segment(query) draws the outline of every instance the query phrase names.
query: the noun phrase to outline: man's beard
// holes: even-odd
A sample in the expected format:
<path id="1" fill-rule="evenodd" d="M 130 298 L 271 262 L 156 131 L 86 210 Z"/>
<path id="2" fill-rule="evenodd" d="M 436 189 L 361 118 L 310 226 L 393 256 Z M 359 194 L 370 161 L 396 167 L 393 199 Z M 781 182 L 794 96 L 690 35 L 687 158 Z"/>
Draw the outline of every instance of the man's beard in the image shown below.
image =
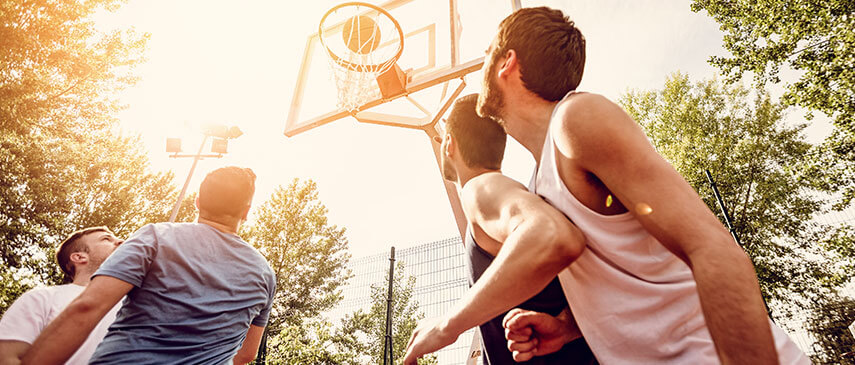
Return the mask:
<path id="1" fill-rule="evenodd" d="M 444 179 L 445 179 L 451 182 L 457 182 L 457 174 L 454 168 L 450 166 L 450 163 L 444 155 L 441 159 L 441 168 Z"/>
<path id="2" fill-rule="evenodd" d="M 502 117 L 502 112 L 504 108 L 503 97 L 503 93 L 498 87 L 495 77 L 495 69 L 496 63 L 490 66 L 482 84 L 482 91 L 478 98 L 477 107 L 477 112 L 479 116 L 485 117 L 489 117 L 503 124 Z"/>

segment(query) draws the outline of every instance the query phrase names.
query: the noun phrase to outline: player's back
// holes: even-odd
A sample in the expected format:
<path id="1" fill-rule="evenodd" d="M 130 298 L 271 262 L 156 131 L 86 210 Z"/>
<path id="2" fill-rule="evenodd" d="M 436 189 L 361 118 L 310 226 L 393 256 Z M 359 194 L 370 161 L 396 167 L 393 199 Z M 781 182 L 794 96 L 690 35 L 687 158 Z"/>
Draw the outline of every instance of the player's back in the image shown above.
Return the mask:
<path id="1" fill-rule="evenodd" d="M 168 224 L 161 223 L 143 227 L 117 249 L 96 274 L 112 276 L 134 285 L 109 332 L 93 357 L 92 363 L 200 363 L 211 364 L 228 363 L 242 344 L 250 324 L 265 326 L 275 287 L 275 279 L 271 268 L 259 253 L 236 235 L 222 232 L 208 225 L 199 223 Z"/>

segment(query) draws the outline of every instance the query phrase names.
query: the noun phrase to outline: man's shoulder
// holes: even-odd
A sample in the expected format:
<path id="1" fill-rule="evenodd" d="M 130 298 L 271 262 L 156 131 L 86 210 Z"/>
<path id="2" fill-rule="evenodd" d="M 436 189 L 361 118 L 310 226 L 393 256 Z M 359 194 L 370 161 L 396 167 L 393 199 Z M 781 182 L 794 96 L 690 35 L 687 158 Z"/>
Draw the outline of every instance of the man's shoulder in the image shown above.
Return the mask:
<path id="1" fill-rule="evenodd" d="M 25 292 L 20 298 L 42 298 L 49 299 L 55 296 L 64 294 L 75 295 L 79 294 L 85 288 L 75 284 L 62 284 L 60 285 L 47 286 L 41 285 L 33 288 Z"/>
<path id="2" fill-rule="evenodd" d="M 81 292 L 83 287 L 78 286 L 74 284 L 65 284 L 54 286 L 37 286 L 27 291 L 14 301 L 13 305 L 14 309 L 10 307 L 11 312 L 22 311 L 34 313 L 40 311 L 55 305 L 63 306 L 71 301 Z"/>
<path id="3" fill-rule="evenodd" d="M 549 127 L 557 148 L 566 156 L 571 156 L 581 161 L 596 160 L 603 157 L 603 151 L 610 150 L 613 142 L 630 136 L 634 138 L 636 134 L 641 133 L 639 127 L 619 105 L 604 96 L 593 93 L 578 93 L 568 98 L 557 106 Z"/>
<path id="4" fill-rule="evenodd" d="M 553 127 L 557 124 L 564 128 L 569 128 L 574 129 L 582 127 L 593 127 L 602 126 L 602 121 L 610 119 L 609 117 L 615 113 L 623 113 L 623 109 L 616 103 L 604 96 L 599 94 L 586 92 L 581 92 L 572 95 L 559 104 L 552 118 L 551 123 Z"/>
<path id="5" fill-rule="evenodd" d="M 250 243 L 242 237 L 235 235 L 235 240 L 240 242 L 243 247 L 243 249 L 257 261 L 259 262 L 263 269 L 266 273 L 273 274 L 273 270 L 269 263 L 264 255 Z"/>
<path id="6" fill-rule="evenodd" d="M 507 190 L 521 189 L 525 189 L 525 187 L 514 179 L 504 175 L 500 171 L 484 173 L 473 178 L 464 185 L 463 190 L 465 193 L 475 195 L 476 197 L 484 195 L 500 194 Z"/>
<path id="7" fill-rule="evenodd" d="M 509 177 L 505 176 L 500 172 L 489 172 L 476 176 L 468 181 L 461 190 L 461 198 L 464 204 L 464 208 L 468 206 L 479 211 L 490 210 L 500 205 L 507 199 L 509 194 L 518 190 L 523 191 L 527 191 L 523 185 Z"/>

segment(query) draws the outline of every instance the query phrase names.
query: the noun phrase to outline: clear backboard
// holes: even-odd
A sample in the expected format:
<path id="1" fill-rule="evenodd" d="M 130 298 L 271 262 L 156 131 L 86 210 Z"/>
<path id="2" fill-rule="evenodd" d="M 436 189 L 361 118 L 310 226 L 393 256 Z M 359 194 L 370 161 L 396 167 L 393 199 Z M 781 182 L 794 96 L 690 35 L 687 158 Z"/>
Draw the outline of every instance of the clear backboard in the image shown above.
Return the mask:
<path id="1" fill-rule="evenodd" d="M 307 41 L 288 113 L 284 134 L 290 137 L 319 126 L 350 116 L 362 122 L 421 129 L 425 126 L 434 124 L 461 90 L 464 76 L 481 69 L 484 53 L 493 37 L 500 21 L 519 6 L 519 1 L 457 0 L 392 0 L 377 5 L 389 13 L 402 26 L 404 46 L 397 64 L 405 73 L 406 85 L 402 92 L 384 97 L 379 94 L 353 111 L 345 110 L 337 105 L 337 88 L 328 59 L 327 50 L 320 41 L 317 29 L 307 29 Z M 345 21 L 325 23 L 324 34 L 341 34 Z M 381 41 L 379 48 L 394 47 L 394 43 Z M 371 10 L 366 8 L 363 13 L 370 16 Z M 468 80 L 475 83 L 481 80 Z"/>

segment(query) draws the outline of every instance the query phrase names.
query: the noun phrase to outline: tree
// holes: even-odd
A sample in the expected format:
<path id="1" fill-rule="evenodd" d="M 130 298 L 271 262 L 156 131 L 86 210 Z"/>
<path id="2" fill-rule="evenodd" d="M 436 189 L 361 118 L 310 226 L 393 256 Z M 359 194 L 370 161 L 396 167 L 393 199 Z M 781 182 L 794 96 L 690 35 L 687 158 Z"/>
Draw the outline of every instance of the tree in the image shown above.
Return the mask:
<path id="1" fill-rule="evenodd" d="M 255 209 L 252 222 L 244 227 L 240 235 L 249 241 L 268 260 L 277 278 L 277 291 L 268 327 L 272 338 L 288 326 L 302 326 L 305 320 L 333 307 L 341 298 L 341 287 L 351 275 L 347 265 L 350 256 L 347 250 L 347 241 L 344 229 L 328 223 L 327 210 L 319 200 L 316 183 L 310 180 L 304 182 L 294 179 L 289 185 L 277 187 L 269 199 Z"/>
<path id="2" fill-rule="evenodd" d="M 817 339 L 814 345 L 816 352 L 811 358 L 813 364 L 855 364 L 855 339 L 847 327 L 855 321 L 855 299 L 847 296 L 836 296 L 817 302 L 812 308 L 812 315 L 807 319 L 806 327 Z"/>
<path id="3" fill-rule="evenodd" d="M 733 219 L 733 224 L 745 250 L 753 260 L 763 294 L 767 299 L 791 303 L 799 298 L 816 298 L 847 282 L 852 274 L 852 257 L 841 247 L 845 245 L 830 227 L 813 223 L 812 218 L 825 209 L 820 196 L 800 170 L 792 166 L 803 159 L 812 146 L 803 140 L 801 132 L 806 125 L 786 126 L 782 121 L 784 106 L 773 102 L 767 93 L 759 91 L 752 104 L 748 89 L 738 85 L 723 85 L 716 80 L 691 83 L 686 75 L 676 74 L 667 79 L 663 90 L 629 92 L 619 101 L 627 111 L 642 127 L 656 148 L 696 190 L 713 212 L 721 213 L 704 175 L 705 168 L 711 171 Z M 838 255 L 831 255 L 826 247 L 839 246 Z"/>
<path id="4" fill-rule="evenodd" d="M 779 71 L 784 66 L 799 72 L 798 81 L 786 85 L 784 103 L 822 112 L 833 118 L 836 130 L 814 154 L 810 166 L 815 174 L 822 173 L 817 183 L 829 188 L 844 189 L 847 205 L 855 196 L 855 71 L 853 55 L 855 51 L 855 2 L 848 0 L 828 0 L 824 1 L 794 0 L 786 1 L 764 0 L 758 1 L 694 0 L 691 9 L 696 12 L 704 10 L 719 23 L 724 33 L 724 46 L 732 55 L 728 57 L 712 57 L 710 61 L 731 81 L 739 79 L 747 71 L 752 72 L 757 87 L 780 82 Z"/>
<path id="5" fill-rule="evenodd" d="M 361 363 L 382 364 L 386 330 L 386 315 L 389 278 L 388 272 L 382 285 L 371 285 L 371 308 L 366 312 L 360 309 L 344 317 L 336 340 L 341 350 L 359 358 Z M 392 322 L 393 340 L 393 354 L 396 364 L 402 363 L 408 341 L 418 323 L 425 316 L 419 310 L 419 303 L 412 298 L 416 277 L 405 274 L 403 262 L 398 261 L 395 270 L 393 286 Z M 419 360 L 419 364 L 436 364 L 436 356 L 427 356 Z"/>
<path id="6" fill-rule="evenodd" d="M 61 274 L 51 258 L 55 245 L 70 232 L 86 226 L 107 225 L 121 238 L 145 223 L 165 220 L 176 195 L 171 173 L 150 173 L 147 157 L 138 149 L 139 137 L 118 135 L 116 125 L 116 113 L 123 107 L 115 95 L 136 82 L 134 66 L 142 62 L 147 37 L 125 29 L 102 33 L 96 30 L 90 17 L 97 11 L 117 9 L 122 2 L 117 0 L 68 1 L 32 1 L 0 0 L 0 103 L 0 240 L 0 278 L 0 314 L 24 291 L 37 284 L 55 284 L 61 282 Z M 193 211 L 185 200 L 181 214 L 186 219 Z"/>
<path id="7" fill-rule="evenodd" d="M 337 336 L 332 328 L 332 324 L 324 320 L 314 319 L 301 326 L 289 326 L 270 340 L 268 347 L 270 351 L 266 363 L 273 365 L 283 364 L 292 365 L 359 365 L 353 354 L 337 351 L 336 346 Z"/>

